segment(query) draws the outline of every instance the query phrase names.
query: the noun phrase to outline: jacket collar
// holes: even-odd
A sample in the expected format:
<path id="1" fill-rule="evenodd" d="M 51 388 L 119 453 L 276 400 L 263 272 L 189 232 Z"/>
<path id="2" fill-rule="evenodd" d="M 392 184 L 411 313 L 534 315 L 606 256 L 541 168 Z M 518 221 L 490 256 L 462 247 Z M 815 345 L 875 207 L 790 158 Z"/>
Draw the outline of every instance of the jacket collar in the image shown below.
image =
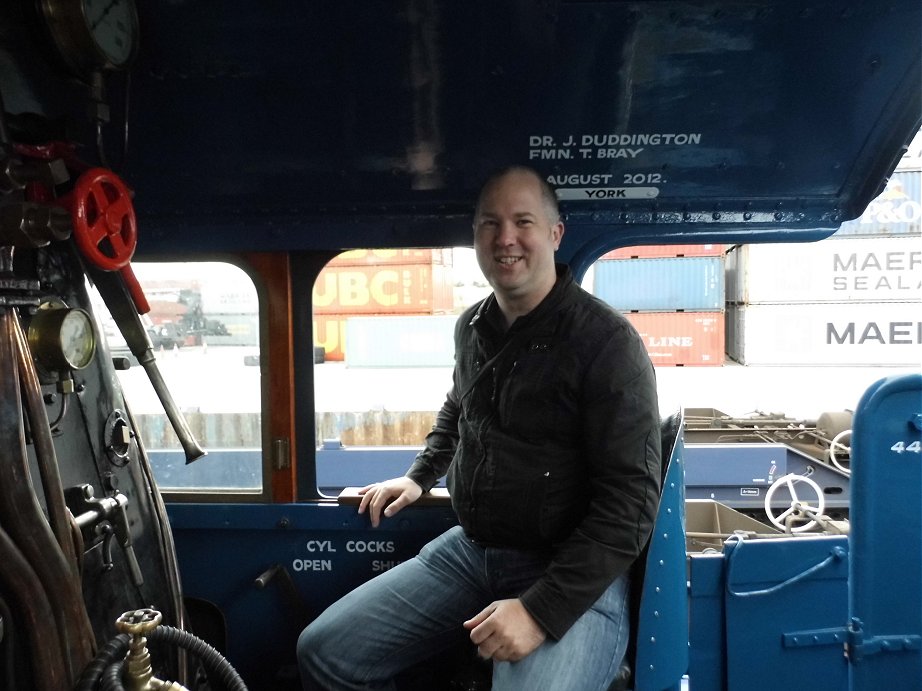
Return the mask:
<path id="1" fill-rule="evenodd" d="M 557 280 L 549 293 L 535 309 L 515 321 L 510 329 L 509 333 L 520 331 L 540 322 L 547 316 L 571 305 L 579 288 L 575 282 L 568 265 L 558 263 L 554 265 L 557 273 Z M 491 294 L 481 302 L 468 324 L 481 334 L 488 337 L 488 332 L 503 333 L 499 323 L 502 318 L 499 312 L 499 308 L 494 294 Z"/>

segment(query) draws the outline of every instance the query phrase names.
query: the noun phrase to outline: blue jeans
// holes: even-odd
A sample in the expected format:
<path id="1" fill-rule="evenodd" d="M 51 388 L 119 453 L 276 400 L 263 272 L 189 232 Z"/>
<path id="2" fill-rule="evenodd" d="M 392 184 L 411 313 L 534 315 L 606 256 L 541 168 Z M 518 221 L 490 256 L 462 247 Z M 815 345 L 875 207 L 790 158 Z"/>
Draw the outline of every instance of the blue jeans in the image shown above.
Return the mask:
<path id="1" fill-rule="evenodd" d="M 380 574 L 333 604 L 302 632 L 298 642 L 298 661 L 305 690 L 320 688 L 334 690 L 395 689 L 393 678 L 401 671 L 470 637 L 461 624 L 495 600 L 517 597 L 546 571 L 548 556 L 520 550 L 481 547 L 467 538 L 460 527 L 454 527 L 426 545 L 417 557 Z M 627 575 L 620 577 L 558 642 L 548 638 L 536 651 L 518 662 L 493 662 L 493 691 L 590 691 L 607 689 L 619 668 L 628 641 Z"/>

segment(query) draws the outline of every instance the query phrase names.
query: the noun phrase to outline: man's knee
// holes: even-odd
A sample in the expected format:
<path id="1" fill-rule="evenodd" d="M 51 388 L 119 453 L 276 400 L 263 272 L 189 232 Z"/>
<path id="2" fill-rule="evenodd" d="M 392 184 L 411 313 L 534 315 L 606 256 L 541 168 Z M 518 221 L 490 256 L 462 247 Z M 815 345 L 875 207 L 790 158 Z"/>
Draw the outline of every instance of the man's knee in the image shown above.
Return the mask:
<path id="1" fill-rule="evenodd" d="M 316 631 L 321 627 L 317 627 L 312 624 L 305 628 L 301 633 L 298 639 L 296 648 L 299 672 L 304 691 L 324 691 L 325 687 L 318 682 L 315 676 L 316 672 L 315 661 L 318 650 L 324 638 Z"/>

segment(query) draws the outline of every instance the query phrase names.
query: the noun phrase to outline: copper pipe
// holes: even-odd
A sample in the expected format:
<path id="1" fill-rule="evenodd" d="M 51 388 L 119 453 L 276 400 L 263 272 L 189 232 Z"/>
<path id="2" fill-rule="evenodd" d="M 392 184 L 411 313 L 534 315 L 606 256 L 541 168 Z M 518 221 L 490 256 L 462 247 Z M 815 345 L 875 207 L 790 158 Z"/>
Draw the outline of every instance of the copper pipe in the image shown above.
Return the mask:
<path id="1" fill-rule="evenodd" d="M 0 526 L 0 584 L 12 595 L 11 602 L 17 604 L 22 628 L 29 643 L 29 657 L 32 673 L 32 686 L 38 691 L 58 691 L 70 687 L 61 657 L 64 647 L 54 621 L 51 605 L 35 572 L 6 532 Z"/>
<path id="2" fill-rule="evenodd" d="M 17 362 L 18 348 L 15 317 L 12 308 L 0 309 L 0 373 L 4 374 L 0 379 L 0 448 L 7 449 L 8 459 L 0 465 L 0 521 L 12 540 L 35 571 L 51 605 L 53 618 L 65 643 L 64 655 L 66 680 L 69 688 L 81 669 L 92 659 L 95 640 L 88 619 L 79 583 L 71 576 L 73 563 L 65 559 L 38 501 L 29 472 L 22 421 L 21 395 Z M 18 453 L 8 451 L 18 448 Z"/>
<path id="3" fill-rule="evenodd" d="M 41 388 L 27 342 L 16 311 L 12 309 L 10 320 L 15 339 L 14 344 L 19 374 L 28 416 L 31 426 L 32 441 L 43 488 L 50 526 L 65 558 L 71 566 L 70 573 L 79 583 L 81 575 L 77 568 L 77 562 L 58 464 L 49 424 L 42 396 Z"/>

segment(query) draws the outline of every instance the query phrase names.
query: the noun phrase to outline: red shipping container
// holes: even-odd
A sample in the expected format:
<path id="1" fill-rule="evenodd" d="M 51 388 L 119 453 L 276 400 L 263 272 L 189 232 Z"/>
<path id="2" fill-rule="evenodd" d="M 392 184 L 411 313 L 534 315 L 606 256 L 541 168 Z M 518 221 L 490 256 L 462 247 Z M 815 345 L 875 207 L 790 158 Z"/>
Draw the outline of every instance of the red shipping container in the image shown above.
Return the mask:
<path id="1" fill-rule="evenodd" d="M 313 318 L 313 343 L 315 347 L 322 347 L 325 352 L 325 361 L 343 361 L 345 356 L 345 346 L 346 320 L 349 315 L 319 315 L 315 314 Z"/>
<path id="2" fill-rule="evenodd" d="M 329 262 L 326 266 L 378 266 L 400 264 L 418 264 L 451 265 L 451 250 L 445 250 L 440 248 L 432 249 L 410 249 L 363 249 L 346 251 L 338 255 Z"/>
<path id="3" fill-rule="evenodd" d="M 646 312 L 624 314 L 641 335 L 654 366 L 720 366 L 724 364 L 725 341 L 725 316 L 723 312 Z"/>
<path id="4" fill-rule="evenodd" d="M 321 271 L 312 291 L 312 303 L 315 314 L 431 314 L 452 313 L 454 305 L 453 288 L 450 269 L 440 265 L 418 264 L 382 266 L 327 267 Z"/>
<path id="5" fill-rule="evenodd" d="M 620 248 L 602 255 L 601 260 L 643 258 L 689 257 L 720 256 L 724 254 L 724 244 L 701 244 L 697 245 L 646 245 Z"/>

